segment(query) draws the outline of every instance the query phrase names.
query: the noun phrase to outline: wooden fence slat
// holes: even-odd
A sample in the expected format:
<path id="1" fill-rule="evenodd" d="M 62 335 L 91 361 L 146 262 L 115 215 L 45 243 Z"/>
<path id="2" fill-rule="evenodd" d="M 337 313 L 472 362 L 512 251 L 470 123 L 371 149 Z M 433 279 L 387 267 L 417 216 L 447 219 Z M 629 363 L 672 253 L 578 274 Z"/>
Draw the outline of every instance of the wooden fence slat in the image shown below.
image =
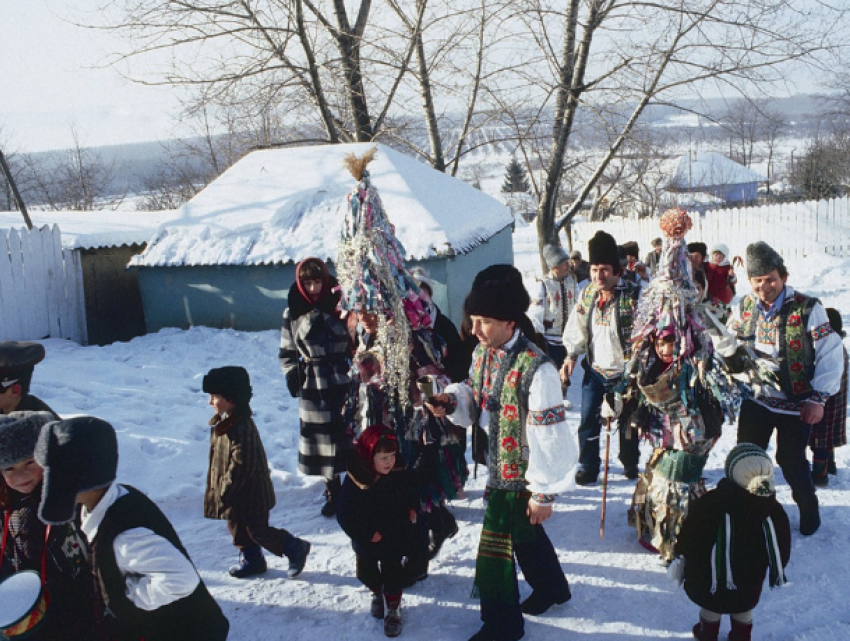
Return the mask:
<path id="1" fill-rule="evenodd" d="M 79 252 L 67 251 L 63 257 L 60 229 L 54 225 L 53 229 L 11 230 L 0 236 L 0 340 L 34 340 L 47 337 L 68 338 L 84 345 L 87 341 L 82 274 Z"/>

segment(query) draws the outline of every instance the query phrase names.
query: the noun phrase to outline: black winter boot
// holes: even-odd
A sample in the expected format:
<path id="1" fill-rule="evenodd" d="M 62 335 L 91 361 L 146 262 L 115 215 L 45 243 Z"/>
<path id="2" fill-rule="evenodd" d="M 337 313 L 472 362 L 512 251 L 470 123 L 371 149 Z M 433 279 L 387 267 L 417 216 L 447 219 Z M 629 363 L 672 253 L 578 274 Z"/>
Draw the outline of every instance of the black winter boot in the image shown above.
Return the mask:
<path id="1" fill-rule="evenodd" d="M 401 595 L 394 597 L 387 596 L 386 601 L 386 610 L 384 618 L 384 632 L 387 637 L 396 637 L 400 635 L 402 630 L 402 622 L 400 605 L 401 603 Z"/>
<path id="2" fill-rule="evenodd" d="M 261 547 L 256 544 L 246 546 L 242 549 L 241 560 L 239 564 L 233 566 L 228 570 L 231 577 L 238 578 L 246 578 L 257 575 L 264 574 L 267 570 L 267 565 Z"/>
<path id="3" fill-rule="evenodd" d="M 336 503 L 341 486 L 340 477 L 335 475 L 333 479 L 325 481 L 326 487 L 324 494 L 326 502 L 322 507 L 321 512 L 322 515 L 329 518 L 335 516 L 336 512 Z"/>
<path id="4" fill-rule="evenodd" d="M 709 622 L 700 617 L 700 621 L 694 626 L 692 631 L 694 638 L 700 641 L 718 641 L 718 637 L 721 621 L 713 622 Z"/>
<path id="5" fill-rule="evenodd" d="M 311 544 L 307 540 L 294 537 L 292 541 L 287 547 L 286 555 L 289 561 L 288 575 L 291 579 L 299 576 L 305 567 L 306 561 L 311 549 Z"/>
<path id="6" fill-rule="evenodd" d="M 377 619 L 384 619 L 385 613 L 384 597 L 382 592 L 372 592 L 370 608 L 370 612 L 371 616 Z"/>
<path id="7" fill-rule="evenodd" d="M 800 517 L 800 533 L 807 536 L 812 535 L 818 530 L 821 524 L 821 520 L 819 514 L 819 505 L 817 496 L 805 503 L 798 504 Z"/>
<path id="8" fill-rule="evenodd" d="M 732 618 L 731 623 L 731 630 L 728 636 L 728 641 L 751 641 L 751 636 L 753 624 L 752 623 L 746 624 L 739 622 Z"/>

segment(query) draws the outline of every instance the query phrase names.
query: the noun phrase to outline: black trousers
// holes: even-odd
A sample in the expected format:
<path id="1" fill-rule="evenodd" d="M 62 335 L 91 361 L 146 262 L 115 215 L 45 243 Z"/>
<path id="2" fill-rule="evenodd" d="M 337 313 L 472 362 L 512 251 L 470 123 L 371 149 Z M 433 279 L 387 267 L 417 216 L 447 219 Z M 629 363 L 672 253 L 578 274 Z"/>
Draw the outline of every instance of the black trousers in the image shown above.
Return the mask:
<path id="1" fill-rule="evenodd" d="M 228 530 L 232 536 L 233 544 L 241 550 L 245 547 L 256 544 L 264 548 L 276 556 L 284 556 L 296 539 L 286 530 L 273 527 L 268 524 L 268 514 L 264 515 L 245 519 L 231 520 L 227 521 Z"/>
<path id="2" fill-rule="evenodd" d="M 551 597 L 552 601 L 563 601 L 571 596 L 567 579 L 562 570 L 554 547 L 541 524 L 534 525 L 535 537 L 534 541 L 514 546 L 514 555 L 525 579 L 534 591 Z M 497 639 L 513 640 L 521 637 L 524 631 L 524 622 L 520 604 L 516 572 L 514 572 L 514 596 L 513 603 L 507 603 L 498 599 L 481 599 L 481 619 L 486 629 Z"/>
<path id="3" fill-rule="evenodd" d="M 777 413 L 751 400 L 745 400 L 741 407 L 738 426 L 738 442 L 754 443 L 766 450 L 773 431 L 776 430 L 776 461 L 792 491 L 792 496 L 797 505 L 809 505 L 816 500 L 816 493 L 807 456 L 807 447 L 811 431 L 811 425 L 802 422 L 797 414 L 793 415 Z"/>

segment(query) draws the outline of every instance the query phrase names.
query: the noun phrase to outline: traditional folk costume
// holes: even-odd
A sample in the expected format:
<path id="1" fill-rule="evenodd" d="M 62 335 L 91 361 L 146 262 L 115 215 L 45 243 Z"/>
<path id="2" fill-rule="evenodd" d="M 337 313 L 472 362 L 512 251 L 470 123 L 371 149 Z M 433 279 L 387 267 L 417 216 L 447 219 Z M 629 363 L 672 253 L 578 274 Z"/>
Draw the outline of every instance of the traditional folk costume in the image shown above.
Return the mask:
<path id="1" fill-rule="evenodd" d="M 842 370 L 844 366 L 842 342 L 830 325 L 825 309 L 818 299 L 805 295 L 786 285 L 770 306 L 765 306 L 754 292 L 742 299 L 728 325 L 739 342 L 773 365 L 778 383 L 778 387 L 764 386 L 742 404 L 738 427 L 738 441 L 754 443 L 765 449 L 774 429 L 777 433 L 776 458 L 792 491 L 792 496 L 800 511 L 800 532 L 812 535 L 820 526 L 818 502 L 806 453 L 812 426 L 799 419 L 806 402 L 824 404 L 828 398 L 839 391 Z M 785 267 L 784 261 L 769 245 L 760 241 L 747 246 L 747 272 L 749 278 L 766 275 Z"/>
<path id="2" fill-rule="evenodd" d="M 39 484 L 26 494 L 13 490 L 0 476 L 0 539 L 0 579 L 5 580 L 13 574 L 24 571 L 37 571 L 43 581 L 49 600 L 47 607 L 48 616 L 43 618 L 34 629 L 26 630 L 28 623 L 22 620 L 17 635 L 30 641 L 90 641 L 95 638 L 93 588 L 88 546 L 75 520 L 55 527 L 46 525 L 37 516 L 43 484 Z M 32 458 L 40 427 L 56 418 L 49 412 L 16 411 L 0 417 L 0 469 L 5 469 Z"/>
<path id="3" fill-rule="evenodd" d="M 514 641 L 524 635 L 523 613 L 540 614 L 552 605 L 567 602 L 571 594 L 553 546 L 541 524 L 532 525 L 526 513 L 529 501 L 545 506 L 553 503 L 557 494 L 572 486 L 572 471 L 576 458 L 576 448 L 566 422 L 558 372 L 539 347 L 533 344 L 522 330 L 516 329 L 506 344 L 493 348 L 479 345 L 474 352 L 471 381 L 446 388 L 455 404 L 450 420 L 464 427 L 481 426 L 488 434 L 488 499 L 476 564 L 475 593 L 480 597 L 483 628 L 472 638 L 476 641 Z M 466 314 L 514 321 L 529 327 L 528 319 L 522 320 L 530 302 L 520 275 L 511 265 L 495 265 L 480 273 L 465 303 Z M 513 555 L 535 592 L 520 606 Z"/>
<path id="4" fill-rule="evenodd" d="M 662 216 L 661 225 L 665 238 L 658 274 L 645 291 L 637 309 L 632 337 L 635 349 L 622 387 L 634 408 L 629 420 L 653 446 L 654 451 L 643 474 L 639 477 L 629 514 L 631 524 L 636 527 L 640 544 L 657 551 L 666 562 L 672 561 L 678 534 L 691 502 L 705 492 L 702 472 L 710 451 L 720 435 L 725 411 L 731 420 L 738 402 L 738 394 L 724 395 L 725 380 L 712 364 L 712 343 L 701 337 L 706 325 L 696 304 L 698 292 L 693 280 L 684 236 L 692 222 L 683 210 L 671 209 Z M 656 347 L 663 340 L 672 341 L 675 348 L 668 358 L 661 358 Z"/>
<path id="5" fill-rule="evenodd" d="M 48 424 L 41 430 L 35 450 L 36 461 L 46 471 L 38 518 L 55 526 L 72 520 L 78 493 L 101 489 L 106 491 L 91 510 L 83 505 L 81 528 L 91 546 L 91 560 L 99 608 L 96 617 L 102 636 L 120 641 L 223 641 L 227 637 L 229 623 L 208 591 L 172 525 L 156 504 L 138 490 L 115 482 L 118 456 L 117 439 L 112 425 L 93 417 L 78 417 Z"/>
<path id="6" fill-rule="evenodd" d="M 575 361 L 584 353 L 583 368 L 581 418 L 579 429 L 579 467 L 576 477 L 577 483 L 585 485 L 597 481 L 601 461 L 600 456 L 601 408 L 605 394 L 612 391 L 621 384 L 623 372 L 632 352 L 631 338 L 635 311 L 640 293 L 640 287 L 621 279 L 615 288 L 610 299 L 603 301 L 600 288 L 592 283 L 585 287 L 564 331 L 563 340 L 569 360 Z M 636 478 L 639 458 L 638 438 L 625 427 L 627 423 L 624 416 L 619 423 L 619 457 L 628 478 Z M 619 265 L 616 241 L 607 233 L 600 231 L 589 242 L 591 265 Z"/>
<path id="7" fill-rule="evenodd" d="M 553 271 L 558 265 L 569 262 L 569 256 L 563 248 L 547 245 L 544 249 L 544 259 L 550 272 L 538 282 L 537 291 L 531 300 L 529 315 L 537 330 L 543 334 L 547 343 L 547 352 L 557 368 L 560 368 L 566 356 L 563 340 L 563 332 L 577 300 L 577 285 L 574 273 L 570 271 L 562 278 L 557 278 Z"/>

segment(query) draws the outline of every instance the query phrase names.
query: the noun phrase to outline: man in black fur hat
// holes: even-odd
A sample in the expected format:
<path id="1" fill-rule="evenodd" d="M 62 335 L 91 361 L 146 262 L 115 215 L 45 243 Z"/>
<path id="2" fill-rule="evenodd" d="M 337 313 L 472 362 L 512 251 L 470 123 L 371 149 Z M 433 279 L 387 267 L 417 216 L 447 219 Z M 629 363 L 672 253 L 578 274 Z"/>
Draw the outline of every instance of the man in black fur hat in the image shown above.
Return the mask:
<path id="1" fill-rule="evenodd" d="M 581 420 L 579 428 L 579 464 L 575 481 L 580 485 L 588 485 L 596 482 L 601 464 L 599 445 L 602 418 L 616 418 L 621 408 L 614 408 L 605 403 L 605 396 L 615 388 L 620 381 L 631 354 L 632 345 L 630 341 L 634 314 L 641 287 L 621 278 L 621 269 L 616 240 L 604 231 L 599 231 L 589 242 L 589 261 L 591 265 L 591 282 L 583 291 L 579 301 L 570 317 L 564 333 L 564 341 L 567 357 L 561 370 L 562 379 L 571 376 L 579 355 L 585 354 L 583 365 Z M 637 435 L 625 429 L 625 421 L 621 419 L 619 459 L 623 465 L 625 476 L 630 479 L 637 479 L 639 455 Z"/>
<path id="2" fill-rule="evenodd" d="M 511 265 L 493 265 L 478 274 L 463 307 L 472 322 L 472 332 L 480 341 L 473 354 L 472 385 L 464 383 L 449 385 L 446 394 L 436 395 L 440 405 L 428 405 L 435 416 L 449 415 L 450 420 L 463 427 L 480 426 L 488 430 L 489 495 L 476 565 L 475 588 L 480 597 L 483 626 L 469 641 L 516 641 L 524 636 L 524 614 L 538 615 L 571 598 L 569 587 L 553 547 L 542 525 L 552 514 L 556 494 L 569 488 L 577 451 L 567 425 L 558 372 L 541 348 L 529 339 L 536 334 L 526 314 L 530 300 L 519 272 Z M 514 556 L 534 592 L 520 604 L 514 565 Z"/>
<path id="3" fill-rule="evenodd" d="M 35 365 L 42 361 L 45 356 L 45 349 L 41 344 L 32 342 L 0 341 L 0 414 L 8 414 L 15 411 L 48 411 L 58 419 L 58 415 L 43 401 L 30 393 L 30 385 Z"/>
<path id="4" fill-rule="evenodd" d="M 787 285 L 788 271 L 781 256 L 764 241 L 749 244 L 746 251 L 747 273 L 753 292 L 741 300 L 728 324 L 739 342 L 754 349 L 757 355 L 771 363 L 778 379 L 778 386 L 761 385 L 754 397 L 743 402 L 739 416 L 738 441 L 754 443 L 766 449 L 772 433 L 776 430 L 776 458 L 799 509 L 801 534 L 812 535 L 820 526 L 819 506 L 807 459 L 806 450 L 812 426 L 822 419 L 826 399 L 838 392 L 844 365 L 842 341 L 832 328 L 825 310 L 819 300 L 796 291 Z M 718 351 L 724 352 L 727 348 L 718 346 Z"/>

